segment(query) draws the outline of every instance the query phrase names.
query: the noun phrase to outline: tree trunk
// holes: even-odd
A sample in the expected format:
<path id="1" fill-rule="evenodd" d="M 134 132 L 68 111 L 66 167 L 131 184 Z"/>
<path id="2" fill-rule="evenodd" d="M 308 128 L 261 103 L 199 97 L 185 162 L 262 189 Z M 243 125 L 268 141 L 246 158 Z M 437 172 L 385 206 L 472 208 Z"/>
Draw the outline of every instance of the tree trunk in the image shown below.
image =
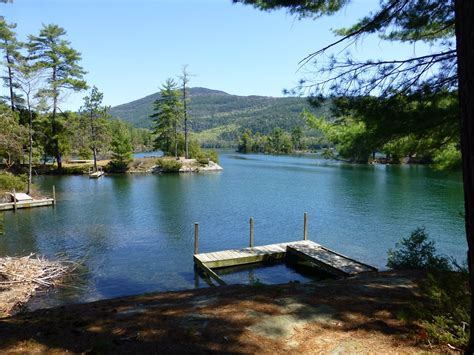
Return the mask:
<path id="1" fill-rule="evenodd" d="M 62 160 L 59 148 L 59 142 L 57 136 L 56 116 L 57 112 L 58 95 L 58 90 L 56 86 L 57 84 L 56 69 L 54 66 L 53 71 L 52 79 L 53 95 L 53 100 L 52 123 L 53 146 L 53 152 L 57 162 L 58 166 L 58 170 L 62 168 Z"/>
<path id="2" fill-rule="evenodd" d="M 187 113 L 186 94 L 186 86 L 184 82 L 183 89 L 183 96 L 184 116 L 184 124 L 185 144 L 185 158 L 188 159 L 189 159 L 189 153 L 188 134 L 187 117 Z"/>
<path id="3" fill-rule="evenodd" d="M 94 172 L 97 172 L 97 150 L 95 146 L 94 146 L 92 150 L 93 150 L 93 156 L 94 164 L 93 166 Z"/>
<path id="4" fill-rule="evenodd" d="M 33 114 L 31 108 L 30 99 L 28 94 L 27 97 L 27 104 L 29 116 L 29 130 L 28 134 L 29 148 L 28 170 L 28 176 L 27 193 L 28 195 L 31 191 L 32 179 L 32 153 L 33 137 L 32 139 L 33 133 L 32 128 Z"/>
<path id="5" fill-rule="evenodd" d="M 8 76 L 8 81 L 10 96 L 10 102 L 12 111 L 15 111 L 14 95 L 13 88 L 13 75 L 11 67 L 13 63 L 9 53 L 7 49 L 6 55 L 5 57 L 7 62 Z M 8 43 L 6 39 L 4 42 L 6 47 L 8 47 Z"/>
<path id="6" fill-rule="evenodd" d="M 97 154 L 96 141 L 96 137 L 94 123 L 94 114 L 91 110 L 90 115 L 91 133 L 91 137 L 93 144 L 92 148 L 93 154 L 93 159 L 94 161 L 93 166 L 94 172 L 97 172 Z"/>
<path id="7" fill-rule="evenodd" d="M 174 130 L 174 134 L 175 148 L 174 146 L 175 152 L 175 157 L 177 160 L 178 156 L 178 138 L 177 140 L 178 135 L 177 128 L 177 124 L 175 124 Z"/>
<path id="8" fill-rule="evenodd" d="M 474 242 L 474 64 L 474 1 L 470 0 L 455 0 L 455 23 L 458 71 L 458 85 L 461 125 L 461 145 L 463 176 L 465 212 L 465 225 L 468 248 L 468 255 L 469 277 L 471 294 L 470 331 L 469 343 L 465 353 L 470 354 L 474 354 Z"/>

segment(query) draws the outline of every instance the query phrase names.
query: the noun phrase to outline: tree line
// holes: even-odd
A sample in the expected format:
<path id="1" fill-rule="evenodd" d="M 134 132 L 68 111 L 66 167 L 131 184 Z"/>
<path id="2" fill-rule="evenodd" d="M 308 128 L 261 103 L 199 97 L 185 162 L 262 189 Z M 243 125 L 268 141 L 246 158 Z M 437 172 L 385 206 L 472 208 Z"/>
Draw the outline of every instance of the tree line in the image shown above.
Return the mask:
<path id="1" fill-rule="evenodd" d="M 303 127 L 295 126 L 290 133 L 279 127 L 275 127 L 268 136 L 259 132 L 254 133 L 249 129 L 245 130 L 240 137 L 238 148 L 238 152 L 245 153 L 258 153 L 281 154 L 289 154 L 298 151 L 304 150 L 309 147 L 303 138 Z"/>
<path id="2" fill-rule="evenodd" d="M 120 121 L 111 119 L 108 106 L 103 105 L 103 95 L 94 85 L 84 100 L 79 112 L 63 111 L 61 106 L 66 95 L 71 92 L 81 92 L 90 88 L 84 79 L 85 71 L 80 65 L 81 54 L 73 48 L 66 38 L 67 32 L 61 27 L 54 24 L 43 25 L 37 35 L 29 35 L 25 42 L 18 40 L 15 30 L 16 26 L 0 18 L 0 49 L 3 53 L 5 74 L 2 78 L 9 94 L 4 96 L 0 105 L 0 155 L 3 159 L 7 168 L 11 168 L 13 164 L 21 165 L 27 155 L 28 167 L 28 192 L 31 185 L 32 167 L 34 163 L 45 162 L 52 158 L 60 170 L 63 165 L 63 157 L 71 154 L 83 158 L 93 158 L 97 170 L 97 157 L 112 157 L 118 167 L 131 159 L 133 150 L 151 146 L 151 133 L 147 130 L 133 128 Z"/>

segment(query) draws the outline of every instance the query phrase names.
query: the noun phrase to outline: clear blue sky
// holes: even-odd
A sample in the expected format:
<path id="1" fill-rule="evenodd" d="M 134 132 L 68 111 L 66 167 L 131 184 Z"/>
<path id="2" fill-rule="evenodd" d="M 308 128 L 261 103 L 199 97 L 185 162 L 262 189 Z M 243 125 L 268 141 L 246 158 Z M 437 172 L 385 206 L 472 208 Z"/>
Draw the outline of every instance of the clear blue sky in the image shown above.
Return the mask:
<path id="1" fill-rule="evenodd" d="M 42 24 L 56 23 L 67 30 L 67 38 L 75 49 L 82 53 L 82 65 L 88 73 L 86 78 L 90 86 L 95 85 L 105 94 L 104 103 L 113 106 L 131 101 L 156 92 L 166 78 L 178 76 L 183 65 L 187 64 L 189 73 L 194 74 L 189 85 L 221 90 L 232 94 L 282 96 L 283 88 L 293 88 L 305 72 L 298 71 L 298 62 L 309 53 L 334 40 L 331 29 L 351 24 L 377 6 L 378 0 L 358 0 L 337 15 L 316 20 L 307 19 L 300 21 L 283 11 L 266 13 L 240 4 L 232 4 L 231 0 L 14 0 L 13 4 L 0 4 L 0 12 L 8 22 L 18 23 L 17 31 L 20 40 L 26 40 L 27 34 L 38 34 Z M 375 39 L 367 39 L 355 49 L 356 55 L 362 57 L 401 56 L 410 54 L 416 49 L 412 47 L 385 43 Z M 63 104 L 63 109 L 76 109 L 80 106 L 84 93 L 69 96 Z M 416 48 L 417 53 L 427 48 Z"/>

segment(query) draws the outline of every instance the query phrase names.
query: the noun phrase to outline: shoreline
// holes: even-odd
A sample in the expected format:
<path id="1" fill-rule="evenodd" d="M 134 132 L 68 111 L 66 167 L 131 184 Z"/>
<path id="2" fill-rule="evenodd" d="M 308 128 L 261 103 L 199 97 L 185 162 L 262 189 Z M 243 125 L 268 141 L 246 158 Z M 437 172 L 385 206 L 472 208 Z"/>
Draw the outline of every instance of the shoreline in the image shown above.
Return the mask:
<path id="1" fill-rule="evenodd" d="M 39 310 L 0 319 L 0 350 L 7 352 L 46 352 L 50 353 L 113 352 L 127 353 L 164 351 L 169 352 L 195 352 L 199 353 L 220 352 L 251 353 L 305 353 L 309 352 L 340 353 L 445 353 L 450 351 L 446 345 L 430 345 L 419 325 L 402 321 L 395 316 L 413 301 L 421 299 L 418 294 L 419 284 L 425 277 L 425 273 L 406 271 L 402 272 L 386 272 L 343 279 L 306 283 L 291 283 L 280 285 L 237 285 L 172 292 L 145 294 Z"/>

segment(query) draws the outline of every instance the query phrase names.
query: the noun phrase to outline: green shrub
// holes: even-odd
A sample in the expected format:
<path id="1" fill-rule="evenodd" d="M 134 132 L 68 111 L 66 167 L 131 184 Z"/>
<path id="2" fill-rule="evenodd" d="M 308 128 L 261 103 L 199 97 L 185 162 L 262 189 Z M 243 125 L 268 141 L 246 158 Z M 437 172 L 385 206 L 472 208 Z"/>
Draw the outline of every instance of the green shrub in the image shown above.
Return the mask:
<path id="1" fill-rule="evenodd" d="M 165 173 L 178 173 L 182 166 L 182 164 L 180 161 L 172 159 L 166 159 L 162 158 L 157 160 L 157 164 L 160 168 L 161 171 Z"/>
<path id="2" fill-rule="evenodd" d="M 407 310 L 403 312 L 407 320 L 417 321 L 426 331 L 430 340 L 442 343 L 447 343 L 460 348 L 466 347 L 469 337 L 470 296 L 468 274 L 466 269 L 458 266 L 456 262 L 445 257 L 437 255 L 434 242 L 429 240 L 424 228 L 416 228 L 408 238 L 402 238 L 400 242 L 396 244 L 396 250 L 388 250 L 388 259 L 387 266 L 393 269 L 424 269 L 429 270 L 426 279 L 420 283 L 420 291 L 421 301 L 416 301 L 409 305 Z M 451 271 L 457 268 L 457 272 Z"/>
<path id="3" fill-rule="evenodd" d="M 205 166 L 203 165 L 208 165 L 209 163 L 209 159 L 206 157 L 199 157 L 197 158 L 196 159 L 197 161 L 200 165 Z"/>
<path id="4" fill-rule="evenodd" d="M 213 150 L 212 150 L 205 151 L 205 153 L 207 158 L 215 163 L 219 163 L 219 159 L 217 151 Z"/>
<path id="5" fill-rule="evenodd" d="M 450 260 L 443 256 L 436 255 L 435 242 L 428 240 L 428 234 L 426 233 L 424 228 L 417 228 L 411 233 L 410 237 L 401 239 L 400 242 L 395 244 L 395 250 L 389 249 L 388 252 L 388 257 L 387 266 L 392 269 L 417 269 L 450 270 L 452 269 Z"/>
<path id="6" fill-rule="evenodd" d="M 106 165 L 104 170 L 108 173 L 124 173 L 128 171 L 129 167 L 129 162 L 124 160 L 112 160 Z"/>
<path id="7" fill-rule="evenodd" d="M 57 169 L 51 172 L 54 174 L 57 175 L 76 175 L 87 174 L 92 166 L 94 165 L 90 164 L 84 164 L 84 165 L 64 166 L 60 169 Z"/>
<path id="8" fill-rule="evenodd" d="M 26 187 L 26 185 L 27 179 L 25 175 L 19 175 L 21 176 L 14 175 L 8 172 L 4 171 L 0 172 L 0 192 L 4 193 L 5 192 L 9 192 L 13 190 L 14 189 L 17 191 L 24 191 Z"/>
<path id="9" fill-rule="evenodd" d="M 469 334 L 470 294 L 469 289 L 468 272 L 458 272 L 436 271 L 433 270 L 428 273 L 426 280 L 422 281 L 420 285 L 420 291 L 421 301 L 414 302 L 408 307 L 406 320 L 417 321 L 426 331 L 430 341 L 439 343 L 450 344 L 459 348 L 463 348 L 468 344 Z"/>

